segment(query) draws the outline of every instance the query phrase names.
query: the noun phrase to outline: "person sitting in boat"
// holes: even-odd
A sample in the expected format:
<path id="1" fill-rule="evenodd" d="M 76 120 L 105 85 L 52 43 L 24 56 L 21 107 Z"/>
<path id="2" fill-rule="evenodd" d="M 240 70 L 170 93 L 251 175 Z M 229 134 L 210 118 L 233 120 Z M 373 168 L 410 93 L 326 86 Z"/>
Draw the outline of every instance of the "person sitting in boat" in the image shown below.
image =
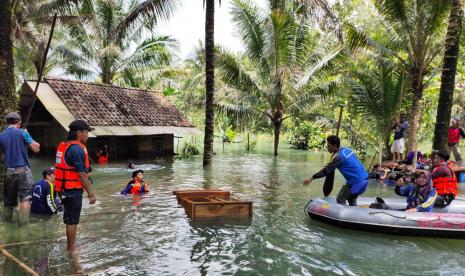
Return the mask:
<path id="1" fill-rule="evenodd" d="M 35 183 L 32 191 L 32 195 L 31 212 L 35 214 L 48 215 L 57 213 L 62 210 L 61 202 L 56 195 L 54 186 L 55 176 L 55 168 L 46 168 L 42 173 L 43 179 Z"/>
<path id="2" fill-rule="evenodd" d="M 346 204 L 346 200 L 351 206 L 357 206 L 356 200 L 359 195 L 364 193 L 368 184 L 368 174 L 365 169 L 352 150 L 346 147 L 340 147 L 340 138 L 334 135 L 329 135 L 326 140 L 327 142 L 327 149 L 333 156 L 332 160 L 325 167 L 308 179 L 304 179 L 304 185 L 308 185 L 315 179 L 325 177 L 332 173 L 337 169 L 339 170 L 346 180 L 346 185 L 343 185 L 336 198 L 338 204 Z"/>
<path id="3" fill-rule="evenodd" d="M 144 170 L 137 170 L 133 172 L 132 173 L 132 179 L 127 185 L 125 189 L 121 191 L 121 194 L 125 195 L 130 194 L 140 194 L 147 193 L 149 192 L 148 187 L 148 186 L 144 180 L 143 177 Z"/>
<path id="4" fill-rule="evenodd" d="M 402 163 L 409 165 L 412 165 L 413 163 L 415 152 L 416 151 L 410 151 L 407 155 L 406 159 L 401 162 Z M 417 162 L 421 159 L 423 155 L 422 155 L 421 151 L 417 151 Z"/>
<path id="5" fill-rule="evenodd" d="M 407 197 L 407 206 L 406 211 L 410 213 L 419 212 L 432 212 L 435 203 L 437 199 L 437 194 L 436 190 L 433 186 L 430 174 L 428 171 L 421 171 L 417 176 L 415 180 L 415 185 L 399 186 L 405 183 L 403 178 L 399 179 L 395 188 L 395 193 L 400 196 L 404 196 Z"/>
<path id="6" fill-rule="evenodd" d="M 385 180 L 387 176 L 390 171 L 388 168 L 382 167 L 378 164 L 376 164 L 368 175 L 368 179 L 381 180 L 381 181 Z"/>
<path id="7" fill-rule="evenodd" d="M 436 202 L 436 207 L 444 207 L 449 205 L 455 198 L 458 194 L 458 183 L 454 171 L 449 167 L 447 162 L 449 158 L 449 155 L 446 150 L 434 151 L 433 164 L 434 168 L 431 174 L 432 179 L 434 188 L 436 189 L 438 194 L 438 198 Z"/>

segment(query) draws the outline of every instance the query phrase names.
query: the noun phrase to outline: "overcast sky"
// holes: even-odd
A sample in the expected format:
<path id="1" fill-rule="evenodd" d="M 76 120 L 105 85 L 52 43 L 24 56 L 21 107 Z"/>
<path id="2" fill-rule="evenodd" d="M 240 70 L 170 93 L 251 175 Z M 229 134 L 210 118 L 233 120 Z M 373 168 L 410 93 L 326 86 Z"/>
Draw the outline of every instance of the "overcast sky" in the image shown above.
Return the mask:
<path id="1" fill-rule="evenodd" d="M 192 51 L 199 40 L 204 40 L 205 19 L 205 11 L 203 7 L 203 0 L 183 0 L 182 5 L 175 13 L 169 22 L 160 25 L 160 33 L 171 35 L 179 41 L 181 59 L 187 57 Z M 218 4 L 218 0 L 215 0 L 215 43 L 219 43 L 231 50 L 236 52 L 241 50 L 241 45 L 239 39 L 234 36 L 234 26 L 231 21 L 230 11 L 232 6 L 230 1 L 226 0 L 222 0 L 221 8 Z M 263 7 L 266 5 L 266 0 L 250 0 Z"/>

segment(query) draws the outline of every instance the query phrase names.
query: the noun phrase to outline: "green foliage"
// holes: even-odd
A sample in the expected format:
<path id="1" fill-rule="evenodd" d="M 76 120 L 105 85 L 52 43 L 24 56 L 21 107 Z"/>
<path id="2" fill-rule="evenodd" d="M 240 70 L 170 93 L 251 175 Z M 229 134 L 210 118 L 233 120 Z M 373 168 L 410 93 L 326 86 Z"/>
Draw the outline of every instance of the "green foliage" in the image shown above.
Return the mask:
<path id="1" fill-rule="evenodd" d="M 293 129 L 291 138 L 289 140 L 290 145 L 291 143 L 293 149 L 300 149 L 304 150 L 313 149 L 322 150 L 325 146 L 325 139 L 327 134 L 320 125 L 309 121 L 305 121 L 300 123 Z"/>
<path id="2" fill-rule="evenodd" d="M 245 147 L 246 151 L 251 152 L 249 151 L 254 151 L 255 147 L 256 149 L 257 141 L 255 140 L 251 140 L 253 141 L 249 141 L 248 143 L 245 143 Z"/>
<path id="3" fill-rule="evenodd" d="M 176 88 L 170 87 L 166 88 L 163 92 L 164 96 L 172 96 L 179 93 L 179 92 Z"/>
<path id="4" fill-rule="evenodd" d="M 168 17 L 177 5 L 176 1 L 163 0 L 159 1 L 140 1 L 136 0 L 118 1 L 109 1 L 95 0 L 92 5 L 81 8 L 80 13 L 90 15 L 86 20 L 78 21 L 70 26 L 68 30 L 70 37 L 54 48 L 61 55 L 64 64 L 63 68 L 66 73 L 81 79 L 99 79 L 102 83 L 125 85 L 136 87 L 146 87 L 154 84 L 154 79 L 160 78 L 164 68 L 172 62 L 173 54 L 177 48 L 177 41 L 170 37 L 156 34 L 153 29 L 154 25 L 159 19 Z M 153 36 L 146 37 L 145 33 L 149 33 Z"/>
<path id="5" fill-rule="evenodd" d="M 228 126 L 228 127 L 224 133 L 223 134 L 223 141 L 225 142 L 232 143 L 237 134 L 234 131 L 231 126 Z"/>
<path id="6" fill-rule="evenodd" d="M 186 159 L 196 155 L 198 155 L 200 154 L 200 150 L 198 148 L 198 144 L 193 141 L 189 142 L 185 142 L 181 150 L 180 157 L 182 159 Z"/>

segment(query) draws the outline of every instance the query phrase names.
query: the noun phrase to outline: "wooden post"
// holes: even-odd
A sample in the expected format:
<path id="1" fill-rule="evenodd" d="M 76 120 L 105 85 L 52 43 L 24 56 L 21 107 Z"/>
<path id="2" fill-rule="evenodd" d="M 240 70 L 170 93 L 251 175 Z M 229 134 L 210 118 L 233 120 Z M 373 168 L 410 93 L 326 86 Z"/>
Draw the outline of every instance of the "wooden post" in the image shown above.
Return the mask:
<path id="1" fill-rule="evenodd" d="M 22 262 L 6 250 L 2 247 L 4 246 L 0 246 L 0 251 L 5 257 L 19 266 L 22 270 L 30 275 L 37 276 L 39 276 L 40 275 L 31 268 Z"/>
<path id="2" fill-rule="evenodd" d="M 340 137 L 339 136 L 339 132 L 341 124 L 343 111 L 343 105 L 340 105 L 340 111 L 337 125 L 336 136 Z"/>
<path id="3" fill-rule="evenodd" d="M 249 153 L 250 149 L 250 142 L 249 131 L 247 134 L 247 150 Z"/>

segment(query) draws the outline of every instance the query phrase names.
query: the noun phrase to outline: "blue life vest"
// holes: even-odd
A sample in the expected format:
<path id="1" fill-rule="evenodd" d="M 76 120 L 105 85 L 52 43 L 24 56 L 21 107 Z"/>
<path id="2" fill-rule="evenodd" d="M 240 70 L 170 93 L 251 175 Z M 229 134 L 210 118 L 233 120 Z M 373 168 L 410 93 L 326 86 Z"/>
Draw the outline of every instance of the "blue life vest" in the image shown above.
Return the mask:
<path id="1" fill-rule="evenodd" d="M 13 127 L 7 127 L 0 135 L 0 146 L 4 153 L 5 167 L 10 168 L 24 167 L 26 166 L 31 167 L 28 159 L 27 150 L 28 146 L 24 137 L 24 130 Z"/>
<path id="2" fill-rule="evenodd" d="M 346 179 L 347 185 L 351 187 L 351 192 L 355 194 L 361 194 L 366 190 L 368 182 L 367 180 L 368 174 L 362 164 L 358 159 L 355 154 L 352 150 L 348 148 L 343 147 L 339 149 L 337 154 L 340 159 L 341 157 L 342 163 L 338 169 L 344 177 Z"/>

